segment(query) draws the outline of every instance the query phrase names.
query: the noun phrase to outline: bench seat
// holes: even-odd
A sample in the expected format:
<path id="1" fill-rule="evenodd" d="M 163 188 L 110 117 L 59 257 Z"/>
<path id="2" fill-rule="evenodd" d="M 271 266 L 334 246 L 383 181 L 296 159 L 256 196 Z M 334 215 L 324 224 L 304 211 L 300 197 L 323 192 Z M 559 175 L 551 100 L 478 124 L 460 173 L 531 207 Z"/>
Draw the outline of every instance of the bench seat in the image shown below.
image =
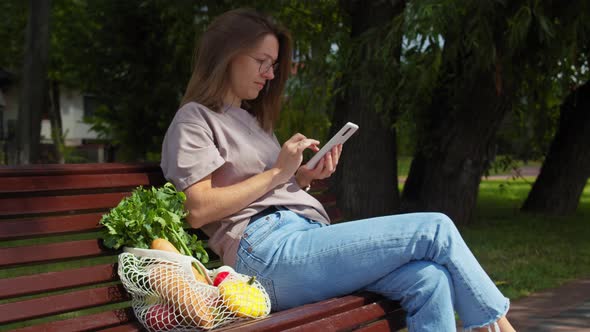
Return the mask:
<path id="1" fill-rule="evenodd" d="M 159 186 L 166 183 L 157 164 L 137 164 L 113 163 L 102 164 L 35 165 L 10 167 L 0 167 L 0 330 L 35 331 L 141 331 L 142 327 L 136 320 L 130 307 L 130 297 L 121 285 L 116 270 L 118 251 L 105 248 L 98 238 L 100 217 L 138 186 Z M 265 319 L 236 321 L 215 331 L 339 331 L 343 330 L 380 331 L 396 330 L 405 327 L 405 314 L 397 303 L 367 291 L 274 313 Z M 334 196 L 328 193 L 326 183 L 320 183 L 313 193 L 325 206 L 334 222 L 343 221 Z M 210 252 L 211 260 L 206 266 L 212 268 L 221 265 L 220 259 Z M 194 230 L 202 240 L 206 237 L 198 230 Z"/>

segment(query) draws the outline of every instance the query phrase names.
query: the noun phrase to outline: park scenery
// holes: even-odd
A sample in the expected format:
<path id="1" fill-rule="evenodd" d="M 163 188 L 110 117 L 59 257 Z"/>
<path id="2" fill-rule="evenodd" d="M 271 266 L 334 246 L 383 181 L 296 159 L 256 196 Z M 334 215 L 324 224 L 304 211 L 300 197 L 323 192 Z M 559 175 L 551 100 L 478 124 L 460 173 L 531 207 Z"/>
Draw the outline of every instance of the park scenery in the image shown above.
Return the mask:
<path id="1" fill-rule="evenodd" d="M 215 16 L 234 8 L 251 7 L 270 14 L 290 31 L 293 41 L 292 63 L 275 134 L 281 144 L 297 132 L 324 143 L 347 122 L 357 123 L 360 129 L 345 143 L 338 167 L 327 183 L 341 210 L 342 221 L 420 211 L 443 212 L 453 220 L 478 260 L 503 293 L 513 301 L 590 276 L 590 36 L 590 2 L 586 0 L 558 1 L 513 0 L 509 1 L 412 0 L 374 1 L 348 0 L 302 1 L 295 0 L 175 1 L 139 0 L 2 0 L 0 10 L 0 169 L 53 164 L 160 163 L 163 137 L 180 104 L 192 70 L 195 43 Z M 20 240 L 7 237 L 0 248 L 11 247 Z M 18 276 L 18 270 L 0 270 L 7 277 Z M 311 150 L 304 155 L 304 164 L 312 155 Z"/>

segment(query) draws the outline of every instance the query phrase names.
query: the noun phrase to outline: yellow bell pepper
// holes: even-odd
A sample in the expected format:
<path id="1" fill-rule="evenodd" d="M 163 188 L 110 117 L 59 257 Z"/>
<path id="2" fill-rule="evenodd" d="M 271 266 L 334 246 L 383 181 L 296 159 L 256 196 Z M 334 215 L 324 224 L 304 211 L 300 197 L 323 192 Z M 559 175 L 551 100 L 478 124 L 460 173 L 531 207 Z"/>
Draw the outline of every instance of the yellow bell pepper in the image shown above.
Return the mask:
<path id="1" fill-rule="evenodd" d="M 252 277 L 249 281 L 229 280 L 222 282 L 219 286 L 219 291 L 223 299 L 226 306 L 239 317 L 260 317 L 264 315 L 268 312 L 267 301 L 264 293 L 260 289 L 253 285 L 256 277 Z"/>

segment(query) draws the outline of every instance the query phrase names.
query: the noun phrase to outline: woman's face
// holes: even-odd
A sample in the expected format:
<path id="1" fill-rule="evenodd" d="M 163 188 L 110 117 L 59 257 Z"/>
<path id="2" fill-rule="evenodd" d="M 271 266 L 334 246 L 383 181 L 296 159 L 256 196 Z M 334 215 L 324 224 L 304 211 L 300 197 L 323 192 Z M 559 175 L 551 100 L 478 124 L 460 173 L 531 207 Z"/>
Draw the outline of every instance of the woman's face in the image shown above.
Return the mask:
<path id="1" fill-rule="evenodd" d="M 239 106 L 242 100 L 252 100 L 256 98 L 264 87 L 267 81 L 271 80 L 275 77 L 273 68 L 278 58 L 279 46 L 277 38 L 271 34 L 267 34 L 253 48 L 235 57 L 230 64 L 230 76 L 229 89 L 223 101 L 227 104 L 231 104 L 235 106 Z"/>

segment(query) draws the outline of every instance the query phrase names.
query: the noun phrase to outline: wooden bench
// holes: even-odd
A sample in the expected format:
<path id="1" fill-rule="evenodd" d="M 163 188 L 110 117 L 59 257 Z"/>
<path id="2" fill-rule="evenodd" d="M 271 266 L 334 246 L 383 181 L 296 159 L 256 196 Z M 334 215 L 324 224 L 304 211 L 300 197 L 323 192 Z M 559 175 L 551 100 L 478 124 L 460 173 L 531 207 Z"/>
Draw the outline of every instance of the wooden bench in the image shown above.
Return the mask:
<path id="1" fill-rule="evenodd" d="M 73 331 L 94 330 L 117 331 L 140 331 L 143 327 L 136 321 L 130 306 L 130 298 L 121 285 L 116 272 L 117 251 L 104 248 L 98 238 L 98 222 L 103 214 L 116 205 L 137 186 L 161 186 L 165 181 L 157 164 L 116 164 L 40 165 L 0 168 L 0 330 L 37 331 Z M 239 321 L 217 330 L 222 331 L 281 331 L 286 330 L 329 331 L 344 330 L 377 331 L 395 330 L 405 326 L 405 315 L 398 304 L 371 293 L 365 292 L 332 299 L 271 314 L 269 318 L 252 321 Z M 325 184 L 322 189 L 313 193 L 325 206 L 336 222 L 342 220 L 333 196 L 326 192 Z M 221 265 L 219 259 L 213 257 L 209 268 Z"/>

